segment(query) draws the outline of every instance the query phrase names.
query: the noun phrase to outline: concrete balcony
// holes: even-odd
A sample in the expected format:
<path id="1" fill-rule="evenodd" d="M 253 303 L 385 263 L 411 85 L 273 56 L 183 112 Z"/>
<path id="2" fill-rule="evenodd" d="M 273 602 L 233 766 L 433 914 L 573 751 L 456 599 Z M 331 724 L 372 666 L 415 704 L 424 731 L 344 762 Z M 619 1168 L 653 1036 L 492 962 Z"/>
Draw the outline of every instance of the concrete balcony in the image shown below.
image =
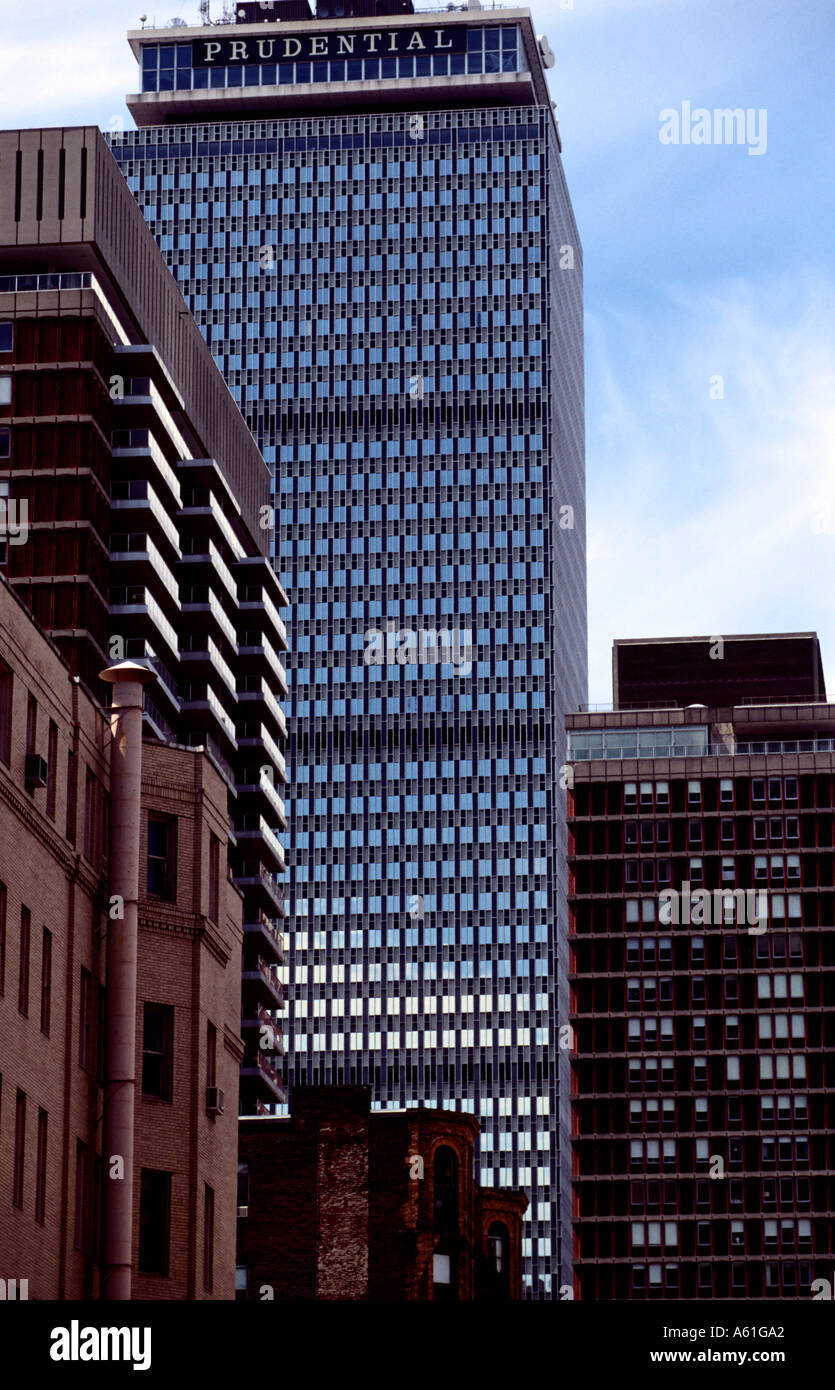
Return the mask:
<path id="1" fill-rule="evenodd" d="M 255 960 L 245 960 L 242 975 L 244 1002 L 243 1012 L 245 1016 L 257 1009 L 258 1001 L 265 1003 L 268 1008 L 281 1010 L 285 1007 L 284 988 L 276 973 L 277 967 L 268 963 L 260 954 Z"/>
<path id="2" fill-rule="evenodd" d="M 181 509 L 179 515 L 186 524 L 192 518 L 205 524 L 207 522 L 213 527 L 229 548 L 234 561 L 244 558 L 245 552 L 231 524 L 213 495 L 209 492 L 204 502 L 201 497 L 201 503 L 193 506 L 186 506 Z"/>
<path id="3" fill-rule="evenodd" d="M 158 476 L 166 485 L 178 509 L 182 506 L 181 490 L 177 477 L 150 431 L 146 431 L 147 437 L 146 442 L 126 447 L 116 446 L 113 450 L 114 460 L 134 458 L 150 458 Z"/>
<path id="4" fill-rule="evenodd" d="M 249 782 L 238 785 L 238 792 L 240 797 L 249 799 L 263 797 L 274 815 L 278 817 L 281 829 L 287 829 L 286 809 L 284 801 L 277 791 L 274 783 L 268 775 L 262 775 L 258 782 Z"/>
<path id="5" fill-rule="evenodd" d="M 172 612 L 180 612 L 179 587 L 173 571 L 154 542 L 144 533 L 113 533 L 111 538 L 110 558 L 114 582 L 118 584 L 120 579 L 136 584 L 142 583 L 151 588 L 160 604 Z"/>
<path id="6" fill-rule="evenodd" d="M 130 529 L 126 517 L 124 524 L 120 520 L 121 515 L 126 513 L 136 518 L 136 529 L 150 529 L 151 517 L 169 546 L 172 558 L 176 560 L 181 559 L 180 539 L 178 530 L 150 483 L 143 479 L 129 480 L 114 480 L 112 487 L 111 509 L 114 514 L 112 518 L 112 530 Z"/>
<path id="7" fill-rule="evenodd" d="M 266 707 L 266 715 L 263 709 L 252 708 L 251 712 L 260 722 L 268 715 L 276 726 L 279 733 L 286 739 L 286 719 L 282 709 L 263 677 L 254 677 L 250 675 L 244 678 L 238 685 L 238 699 L 244 712 L 249 713 L 252 706 L 256 706 L 259 702 Z"/>
<path id="8" fill-rule="evenodd" d="M 195 649 L 188 649 L 181 652 L 185 680 L 195 677 L 206 677 L 215 674 L 220 677 L 235 702 L 237 702 L 237 691 L 232 669 L 224 659 L 217 645 L 210 636 L 205 636 L 205 645 Z"/>
<path id="9" fill-rule="evenodd" d="M 110 591 L 110 605 L 111 629 L 117 631 L 128 637 L 142 635 L 150 639 L 152 646 L 162 641 L 175 664 L 179 662 L 179 650 L 177 632 L 150 591 L 143 585 L 114 585 Z"/>
<path id="10" fill-rule="evenodd" d="M 267 916 L 275 915 L 286 918 L 285 893 L 284 886 L 273 873 L 268 871 L 257 861 L 243 861 L 235 871 L 233 880 L 237 888 L 245 895 L 245 914 L 249 913 L 250 907 L 263 909 Z"/>
<path id="11" fill-rule="evenodd" d="M 280 775 L 282 781 L 286 782 L 286 764 L 283 753 L 262 723 L 257 736 L 251 736 L 245 733 L 238 737 L 238 746 L 243 751 L 251 748 L 262 750 L 266 754 L 266 758 L 273 763 Z"/>
<path id="12" fill-rule="evenodd" d="M 267 1114 L 264 1103 L 284 1103 L 287 1098 L 280 1071 L 260 1049 L 244 1059 L 240 1074 L 240 1100 L 242 1113 L 252 1110 L 260 1114 Z"/>
<path id="13" fill-rule="evenodd" d="M 272 1017 L 269 1011 L 258 1003 L 255 1016 L 242 1018 L 241 1026 L 247 1048 L 265 1052 L 268 1058 L 274 1055 L 282 1056 L 287 1055 L 280 1020 Z M 268 1046 L 261 1046 L 263 1040 Z M 257 1035 L 253 1037 L 253 1029 Z"/>
<path id="14" fill-rule="evenodd" d="M 208 627 L 215 626 L 218 633 L 225 637 L 233 654 L 237 654 L 237 635 L 236 630 L 214 593 L 205 585 L 190 588 L 184 584 L 184 591 L 182 609 L 184 615 L 192 615 Z"/>
<path id="15" fill-rule="evenodd" d="M 278 685 L 280 693 L 286 697 L 288 693 L 287 677 L 285 669 L 280 661 L 276 652 L 267 639 L 257 632 L 241 632 L 238 651 L 241 664 L 248 670 L 253 670 L 265 675 L 267 679 Z"/>
<path id="16" fill-rule="evenodd" d="M 276 835 L 262 816 L 244 815 L 234 829 L 243 853 L 254 850 L 264 862 L 268 862 L 271 868 L 285 869 L 285 852 Z"/>
<path id="17" fill-rule="evenodd" d="M 201 716 L 205 719 L 206 714 L 212 716 L 220 729 L 234 747 L 236 741 L 235 724 L 220 702 L 211 687 L 206 686 L 205 693 L 199 698 L 192 700 L 184 700 L 182 704 L 183 714 Z"/>
<path id="18" fill-rule="evenodd" d="M 276 929 L 271 920 L 264 912 L 259 911 L 254 919 L 243 922 L 243 929 L 248 951 L 250 943 L 258 946 L 261 950 L 271 952 L 275 959 L 276 964 L 283 965 L 287 964 L 287 945 L 286 938 Z"/>
<path id="19" fill-rule="evenodd" d="M 289 607 L 289 599 L 281 583 L 269 557 L 265 555 L 248 556 L 240 562 L 239 580 L 245 585 L 250 582 L 261 583 L 265 592 L 269 593 L 278 607 Z"/>
<path id="20" fill-rule="evenodd" d="M 240 605 L 240 612 L 247 614 L 247 621 L 251 618 L 260 620 L 261 631 L 269 622 L 276 638 L 279 651 L 285 652 L 288 647 L 288 632 L 282 618 L 269 595 L 262 591 L 259 599 L 253 599 L 245 598 Z"/>
<path id="21" fill-rule="evenodd" d="M 223 559 L 216 545 L 210 540 L 205 540 L 205 548 L 198 551 L 186 551 L 183 555 L 183 564 L 187 567 L 184 573 L 184 583 L 201 582 L 202 577 L 187 578 L 194 570 L 206 568 L 209 573 L 202 582 L 210 582 L 213 577 L 219 579 L 232 612 L 238 613 L 238 597 L 237 586 L 231 571 Z"/>

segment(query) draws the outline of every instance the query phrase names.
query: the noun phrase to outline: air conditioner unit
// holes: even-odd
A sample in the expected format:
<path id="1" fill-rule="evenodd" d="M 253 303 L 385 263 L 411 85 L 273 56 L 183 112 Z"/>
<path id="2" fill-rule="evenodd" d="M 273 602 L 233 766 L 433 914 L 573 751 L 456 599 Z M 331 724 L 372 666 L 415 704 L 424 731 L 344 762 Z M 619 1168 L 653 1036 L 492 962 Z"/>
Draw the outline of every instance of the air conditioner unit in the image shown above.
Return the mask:
<path id="1" fill-rule="evenodd" d="M 25 784 L 28 789 L 42 788 L 47 785 L 48 766 L 46 760 L 36 754 L 27 754 L 25 758 Z"/>
<path id="2" fill-rule="evenodd" d="M 223 1091 L 216 1087 L 208 1087 L 206 1093 L 206 1108 L 208 1113 L 212 1115 L 223 1115 L 225 1107 L 225 1100 Z"/>

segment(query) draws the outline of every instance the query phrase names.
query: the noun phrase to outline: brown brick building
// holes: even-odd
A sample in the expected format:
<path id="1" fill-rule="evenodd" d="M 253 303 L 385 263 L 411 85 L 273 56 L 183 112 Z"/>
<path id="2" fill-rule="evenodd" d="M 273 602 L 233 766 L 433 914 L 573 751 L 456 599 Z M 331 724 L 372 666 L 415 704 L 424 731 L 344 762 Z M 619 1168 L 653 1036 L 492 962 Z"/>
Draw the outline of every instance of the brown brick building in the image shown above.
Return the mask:
<path id="1" fill-rule="evenodd" d="M 105 710 L 88 695 L 6 584 L 0 582 L 0 1279 L 27 1280 L 30 1299 L 94 1298 L 99 1286 L 104 988 L 108 933 L 119 927 L 108 912 L 109 728 Z M 141 1298 L 231 1298 L 233 1289 L 238 1065 L 243 1051 L 240 1035 L 241 898 L 225 871 L 228 836 L 225 783 L 202 752 L 146 743 L 143 747 L 141 878 L 138 985 L 133 1297 Z M 155 866 L 148 852 L 148 827 L 162 817 L 176 834 L 166 895 L 153 893 Z"/>
<path id="2" fill-rule="evenodd" d="M 619 642 L 615 644 L 615 709 L 570 715 L 568 797 L 575 1293 L 581 1299 L 808 1299 L 815 1279 L 829 1278 L 835 1252 L 835 936 L 835 706 L 826 700 L 819 646 L 814 633 Z"/>
<path id="3" fill-rule="evenodd" d="M 501 1300 L 521 1298 L 521 1231 L 528 1198 L 521 1192 L 480 1187 L 472 1177 L 480 1124 L 469 1114 L 427 1109 L 370 1111 L 370 1087 L 294 1087 L 291 1117 L 241 1121 L 239 1185 L 238 1297 L 248 1299 Z"/>

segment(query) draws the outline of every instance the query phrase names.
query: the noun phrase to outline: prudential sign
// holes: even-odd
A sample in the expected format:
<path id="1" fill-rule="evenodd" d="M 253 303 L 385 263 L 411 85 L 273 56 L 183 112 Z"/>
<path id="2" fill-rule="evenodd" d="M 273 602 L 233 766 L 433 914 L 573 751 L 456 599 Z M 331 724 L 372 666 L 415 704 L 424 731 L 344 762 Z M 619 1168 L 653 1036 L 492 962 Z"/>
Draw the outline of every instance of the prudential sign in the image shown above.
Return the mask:
<path id="1" fill-rule="evenodd" d="M 451 28 L 402 28 L 375 31 L 367 30 L 350 33 L 308 33 L 234 39 L 201 39 L 193 43 L 193 67 L 205 67 L 263 63 L 298 60 L 379 57 L 400 54 L 420 54 L 461 53 L 466 51 L 466 30 L 462 25 Z"/>

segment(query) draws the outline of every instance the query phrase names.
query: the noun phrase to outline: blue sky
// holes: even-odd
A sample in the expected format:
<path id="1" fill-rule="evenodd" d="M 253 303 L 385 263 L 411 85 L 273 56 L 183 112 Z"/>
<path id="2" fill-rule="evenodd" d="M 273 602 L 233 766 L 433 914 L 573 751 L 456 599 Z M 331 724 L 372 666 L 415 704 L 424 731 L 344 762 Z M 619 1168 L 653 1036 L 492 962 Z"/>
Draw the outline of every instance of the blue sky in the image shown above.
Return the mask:
<path id="1" fill-rule="evenodd" d="M 835 663 L 835 181 L 832 176 L 835 118 L 831 78 L 835 7 L 823 0 L 550 0 L 533 6 L 536 31 L 546 33 L 557 60 L 549 75 L 564 144 L 564 161 L 584 245 L 586 282 L 590 700 L 609 700 L 612 638 L 817 629 L 828 674 Z M 0 126 L 129 122 L 122 97 L 136 87 L 136 67 L 124 39 L 144 7 L 127 0 L 38 0 L 36 24 L 29 8 L 7 2 L 0 25 Z M 745 145 L 662 145 L 660 113 L 693 107 L 766 110 L 766 152 L 750 156 Z M 160 23 L 176 14 L 195 20 L 197 0 L 150 1 L 144 8 Z"/>

